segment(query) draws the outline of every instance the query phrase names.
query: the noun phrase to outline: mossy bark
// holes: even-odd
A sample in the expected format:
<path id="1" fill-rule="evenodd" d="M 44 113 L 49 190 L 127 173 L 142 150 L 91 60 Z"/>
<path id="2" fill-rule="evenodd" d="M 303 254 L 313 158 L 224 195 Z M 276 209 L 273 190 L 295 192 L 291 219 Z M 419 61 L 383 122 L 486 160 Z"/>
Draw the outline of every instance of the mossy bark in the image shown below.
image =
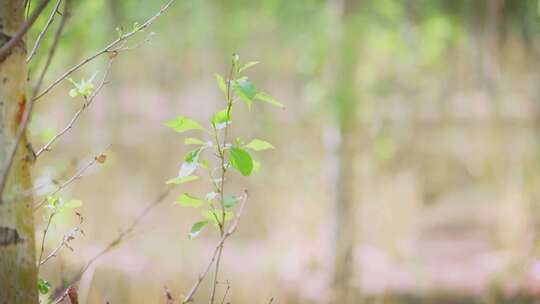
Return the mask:
<path id="1" fill-rule="evenodd" d="M 32 197 L 20 195 L 31 187 L 30 167 L 31 163 L 26 147 L 27 143 L 26 136 L 23 136 L 13 162 L 0 205 L 0 303 L 15 303 L 19 304 L 38 303 L 37 286 L 37 275 Z M 27 86 L 26 47 L 24 41 L 20 41 L 7 56 L 0 61 L 0 163 L 3 167 L 13 144 L 26 102 L 25 93 Z M 10 39 L 22 25 L 24 21 L 24 0 L 0 0 L 0 47 Z"/>

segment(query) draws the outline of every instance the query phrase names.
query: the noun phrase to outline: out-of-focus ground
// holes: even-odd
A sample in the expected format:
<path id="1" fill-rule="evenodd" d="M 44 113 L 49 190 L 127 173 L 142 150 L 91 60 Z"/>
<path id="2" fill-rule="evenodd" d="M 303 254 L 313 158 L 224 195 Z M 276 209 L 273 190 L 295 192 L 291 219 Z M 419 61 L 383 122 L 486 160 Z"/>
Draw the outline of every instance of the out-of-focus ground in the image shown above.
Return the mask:
<path id="1" fill-rule="evenodd" d="M 437 0 L 422 11 L 422 0 L 410 7 L 400 1 L 368 1 L 360 14 L 355 85 L 359 103 L 354 170 L 356 218 L 353 281 L 355 292 L 373 297 L 382 304 L 391 294 L 472 296 L 487 300 L 495 294 L 536 296 L 540 291 L 540 262 L 538 258 L 539 182 L 539 74 L 536 26 L 538 15 L 531 4 L 523 9 L 531 28 L 526 38 L 518 17 L 509 17 L 504 29 L 491 34 L 484 8 L 465 1 L 456 11 Z M 205 123 L 222 102 L 212 74 L 225 71 L 229 54 L 236 50 L 244 61 L 262 61 L 248 74 L 255 84 L 287 105 L 285 111 L 257 104 L 252 112 L 238 108 L 232 131 L 246 139 L 255 136 L 272 142 L 277 149 L 257 154 L 263 168 L 251 179 L 235 176 L 231 190 L 249 189 L 251 196 L 237 233 L 226 244 L 221 275 L 231 283 L 231 303 L 267 303 L 274 296 L 276 303 L 327 303 L 331 290 L 334 219 L 335 148 L 340 142 L 333 114 L 333 101 L 327 97 L 329 69 L 324 61 L 335 53 L 325 40 L 335 30 L 325 23 L 325 1 L 263 1 L 258 4 L 241 1 L 181 1 L 157 21 L 150 44 L 120 55 L 113 66 L 111 81 L 72 130 L 39 160 L 34 175 L 37 185 L 67 172 L 67 176 L 109 145 L 107 164 L 94 167 L 61 195 L 83 200 L 84 237 L 78 237 L 57 259 L 43 267 L 43 275 L 55 285 L 72 274 L 130 223 L 165 187 L 164 181 L 175 175 L 188 148 L 183 145 L 184 136 L 171 132 L 161 123 L 177 115 L 186 115 Z M 203 182 L 178 186 L 166 201 L 148 215 L 137 229 L 137 234 L 100 259 L 86 273 L 80 284 L 83 303 L 162 303 L 164 285 L 177 297 L 186 293 L 207 262 L 218 238 L 216 231 L 204 231 L 196 240 L 188 240 L 187 233 L 197 216 L 195 211 L 172 204 L 176 196 L 184 191 L 199 194 L 208 192 Z M 116 17 L 103 8 L 108 1 L 95 1 L 100 4 L 81 4 L 73 15 L 73 32 L 68 31 L 60 60 L 47 81 L 115 35 Z M 36 147 L 66 124 L 81 102 L 68 97 L 69 83 L 65 83 L 39 105 L 31 127 Z M 159 9 L 158 1 L 138 5 L 135 1 L 125 1 L 125 12 L 118 22 L 129 25 Z M 47 244 L 51 250 L 78 218 L 68 213 L 54 225 Z M 77 80 L 104 69 L 103 60 L 76 74 Z M 509 11 L 518 1 L 503 1 Z M 84 27 L 95 23 L 92 31 Z"/>

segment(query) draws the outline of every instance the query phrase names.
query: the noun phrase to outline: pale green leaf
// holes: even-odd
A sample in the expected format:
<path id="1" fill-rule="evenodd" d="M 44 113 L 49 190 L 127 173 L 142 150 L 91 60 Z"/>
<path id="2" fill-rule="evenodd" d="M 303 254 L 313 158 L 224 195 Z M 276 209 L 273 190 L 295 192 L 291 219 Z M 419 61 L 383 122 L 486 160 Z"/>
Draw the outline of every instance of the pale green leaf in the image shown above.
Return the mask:
<path id="1" fill-rule="evenodd" d="M 251 157 L 248 152 L 239 148 L 231 148 L 229 151 L 231 165 L 237 170 L 244 176 L 249 176 L 253 169 L 253 161 Z"/>
<path id="2" fill-rule="evenodd" d="M 176 202 L 178 204 L 184 206 L 195 207 L 199 207 L 203 202 L 203 201 L 186 193 L 184 193 L 177 197 Z"/>
<path id="3" fill-rule="evenodd" d="M 280 108 L 284 108 L 284 105 L 266 93 L 258 92 L 255 96 L 254 98 L 261 101 L 266 102 L 270 104 Z"/>
<path id="4" fill-rule="evenodd" d="M 222 92 L 226 94 L 227 90 L 227 88 L 226 83 L 222 76 L 216 73 L 215 75 L 216 81 L 218 85 L 218 86 Z"/>
<path id="5" fill-rule="evenodd" d="M 237 96 L 249 106 L 247 107 L 251 107 L 252 102 L 257 93 L 255 86 L 251 83 L 249 82 L 247 77 L 243 77 L 234 81 L 233 86 L 234 91 Z"/>
<path id="6" fill-rule="evenodd" d="M 197 138 L 189 137 L 184 140 L 184 143 L 187 145 L 203 145 L 206 143 L 201 140 Z"/>
<path id="7" fill-rule="evenodd" d="M 252 61 L 247 63 L 239 69 L 239 71 L 240 73 L 247 69 L 256 65 L 260 62 L 257 61 Z"/>
<path id="8" fill-rule="evenodd" d="M 245 146 L 245 148 L 248 148 L 257 151 L 261 151 L 269 149 L 274 149 L 274 146 L 268 142 L 258 139 L 253 139 L 252 141 Z"/>
<path id="9" fill-rule="evenodd" d="M 181 116 L 179 116 L 174 119 L 166 122 L 165 125 L 166 126 L 170 128 L 179 133 L 185 132 L 186 131 L 198 129 L 202 129 L 202 128 L 199 123 L 191 119 Z"/>
<path id="10" fill-rule="evenodd" d="M 172 178 L 166 181 L 166 184 L 173 184 L 178 185 L 192 181 L 199 179 L 199 177 L 197 176 L 191 175 L 193 176 L 178 177 Z"/>
<path id="11" fill-rule="evenodd" d="M 196 237 L 202 230 L 206 225 L 209 222 L 206 220 L 204 221 L 200 221 L 193 224 L 190 232 L 188 236 L 189 239 L 192 239 Z"/>
<path id="12" fill-rule="evenodd" d="M 227 208 L 231 208 L 235 206 L 241 199 L 239 196 L 227 196 L 225 197 L 223 202 L 225 207 Z"/>

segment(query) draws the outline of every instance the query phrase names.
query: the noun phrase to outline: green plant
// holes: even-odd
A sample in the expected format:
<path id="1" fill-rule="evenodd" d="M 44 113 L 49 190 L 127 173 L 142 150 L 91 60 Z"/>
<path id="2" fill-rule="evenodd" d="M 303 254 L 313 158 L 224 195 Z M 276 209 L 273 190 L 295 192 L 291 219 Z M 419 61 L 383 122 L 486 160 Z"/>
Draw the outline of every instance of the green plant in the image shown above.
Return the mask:
<path id="1" fill-rule="evenodd" d="M 179 133 L 198 130 L 203 131 L 209 138 L 205 139 L 189 137 L 184 140 L 186 145 L 193 145 L 198 146 L 186 154 L 177 176 L 167 181 L 167 184 L 183 184 L 200 178 L 199 169 L 207 171 L 211 190 L 203 198 L 183 192 L 175 201 L 179 205 L 201 209 L 201 218 L 193 224 L 188 235 L 190 239 L 195 237 L 210 223 L 219 231 L 220 241 L 206 269 L 196 282 L 190 291 L 184 298 L 183 303 L 191 302 L 195 293 L 211 266 L 215 262 L 214 275 L 210 297 L 210 303 L 214 302 L 219 271 L 219 266 L 224 242 L 235 230 L 247 198 L 247 190 L 242 194 L 231 194 L 224 191 L 230 169 L 234 169 L 243 176 L 249 176 L 260 167 L 247 150 L 258 151 L 273 149 L 273 145 L 263 140 L 255 138 L 246 144 L 239 138 L 233 140 L 228 128 L 232 123 L 233 108 L 241 101 L 250 109 L 255 101 L 265 102 L 283 109 L 283 105 L 267 94 L 257 91 L 256 87 L 242 73 L 249 68 L 257 64 L 257 62 L 249 62 L 243 66 L 239 65 L 239 55 L 232 55 L 229 75 L 225 78 L 218 74 L 215 75 L 218 86 L 224 94 L 225 108 L 217 111 L 213 114 L 209 122 L 209 128 L 205 128 L 197 122 L 184 116 L 179 116 L 165 123 L 166 126 Z M 215 166 L 210 165 L 212 160 L 209 156 L 215 160 Z"/>

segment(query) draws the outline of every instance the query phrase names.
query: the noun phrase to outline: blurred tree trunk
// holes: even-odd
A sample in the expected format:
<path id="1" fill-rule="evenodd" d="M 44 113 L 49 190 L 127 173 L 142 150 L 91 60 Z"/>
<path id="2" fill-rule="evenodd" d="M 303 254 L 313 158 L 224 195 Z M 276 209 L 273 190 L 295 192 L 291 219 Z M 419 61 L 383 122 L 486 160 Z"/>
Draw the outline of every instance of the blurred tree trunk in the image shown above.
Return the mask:
<path id="1" fill-rule="evenodd" d="M 353 252 L 356 226 L 355 221 L 354 194 L 354 169 L 355 143 L 359 143 L 355 131 L 355 123 L 356 103 L 354 73 L 356 65 L 355 60 L 356 56 L 354 42 L 359 38 L 355 36 L 351 18 L 353 14 L 353 2 L 357 5 L 359 1 L 349 0 L 330 0 L 330 8 L 335 16 L 339 34 L 335 40 L 337 47 L 335 65 L 333 97 L 335 98 L 337 114 L 337 127 L 340 139 L 336 149 L 337 163 L 337 169 L 335 193 L 335 233 L 334 237 L 335 248 L 332 303 L 347 303 L 351 301 L 351 288 L 350 284 L 353 271 Z"/>
<path id="2" fill-rule="evenodd" d="M 31 181 L 29 168 L 30 162 L 27 157 L 26 136 L 23 136 L 14 160 L 0 204 L 0 303 L 19 304 L 38 303 L 37 286 L 37 273 L 35 255 L 34 227 L 32 201 L 31 197 L 17 197 L 17 193 L 27 190 L 31 187 Z M 26 50 L 25 42 L 21 41 L 4 60 L 0 61 L 0 166 L 4 165 L 10 148 L 14 142 L 16 133 L 25 105 L 25 91 L 27 83 Z M 0 46 L 10 39 L 24 22 L 24 0 L 0 0 Z"/>

